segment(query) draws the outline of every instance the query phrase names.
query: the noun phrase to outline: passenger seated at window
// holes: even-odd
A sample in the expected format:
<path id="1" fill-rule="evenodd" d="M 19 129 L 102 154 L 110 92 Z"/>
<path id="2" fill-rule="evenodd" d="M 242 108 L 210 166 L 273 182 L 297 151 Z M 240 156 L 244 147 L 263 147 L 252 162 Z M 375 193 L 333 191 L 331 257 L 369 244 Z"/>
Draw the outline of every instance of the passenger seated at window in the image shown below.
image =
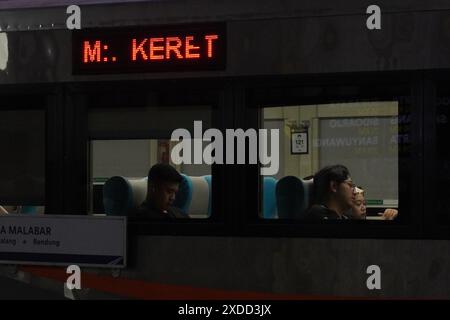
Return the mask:
<path id="1" fill-rule="evenodd" d="M 1 206 L 0 207 L 0 215 L 8 215 L 9 214 L 7 210 Z"/>
<path id="2" fill-rule="evenodd" d="M 22 207 L 23 206 L 0 206 L 0 215 L 18 214 L 21 213 Z"/>
<path id="3" fill-rule="evenodd" d="M 355 187 L 355 196 L 351 209 L 345 214 L 351 219 L 358 220 L 362 220 L 366 219 L 367 211 L 366 203 L 364 197 L 364 190 L 360 187 Z"/>
<path id="4" fill-rule="evenodd" d="M 137 215 L 154 219 L 162 219 L 187 218 L 178 209 L 172 206 L 179 188 L 179 185 L 182 180 L 182 176 L 178 173 L 176 169 L 167 164 L 155 164 L 150 170 L 148 176 L 148 187 L 146 199 L 137 210 Z"/>
<path id="5" fill-rule="evenodd" d="M 327 219 L 331 220 L 344 219 L 349 219 L 345 214 L 352 207 L 355 196 L 355 186 L 346 167 L 342 165 L 334 165 L 325 167 L 317 172 L 314 176 L 314 192 L 315 198 L 311 207 L 306 214 L 306 220 L 322 220 Z"/>
<path id="6" fill-rule="evenodd" d="M 355 198 L 351 210 L 349 210 L 349 218 L 359 220 L 362 219 L 366 219 L 366 204 L 364 194 L 364 190 L 359 187 L 355 187 Z M 389 208 L 383 212 L 377 214 L 384 220 L 392 220 L 396 218 L 398 214 L 398 210 Z"/>
<path id="7" fill-rule="evenodd" d="M 43 206 L 25 206 L 20 205 L 16 206 L 0 206 L 0 215 L 18 214 L 22 214 L 39 215 L 44 214 L 45 207 Z"/>

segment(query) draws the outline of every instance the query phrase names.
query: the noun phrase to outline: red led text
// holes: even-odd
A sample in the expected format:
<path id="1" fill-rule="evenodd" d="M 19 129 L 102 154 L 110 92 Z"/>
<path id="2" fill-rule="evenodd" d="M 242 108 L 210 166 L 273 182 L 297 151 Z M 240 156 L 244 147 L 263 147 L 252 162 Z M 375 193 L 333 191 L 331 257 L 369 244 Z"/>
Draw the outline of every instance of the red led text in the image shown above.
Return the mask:
<path id="1" fill-rule="evenodd" d="M 218 35 L 207 35 L 199 41 L 193 36 L 177 37 L 163 37 L 138 39 L 132 38 L 131 59 L 133 61 L 169 60 L 178 59 L 188 59 L 213 58 L 215 54 L 214 48 L 215 42 L 218 38 Z"/>

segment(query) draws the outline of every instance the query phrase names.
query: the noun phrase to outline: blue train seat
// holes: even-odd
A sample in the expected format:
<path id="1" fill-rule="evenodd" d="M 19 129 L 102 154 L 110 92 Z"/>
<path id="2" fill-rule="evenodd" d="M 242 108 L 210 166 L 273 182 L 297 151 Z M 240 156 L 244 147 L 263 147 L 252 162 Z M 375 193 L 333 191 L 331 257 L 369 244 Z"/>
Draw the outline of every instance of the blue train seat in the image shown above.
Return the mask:
<path id="1" fill-rule="evenodd" d="M 276 194 L 276 190 L 277 180 L 272 177 L 264 177 L 263 180 L 263 219 L 274 219 L 278 218 L 277 211 Z"/>
<path id="2" fill-rule="evenodd" d="M 21 214 L 33 215 L 37 215 L 38 213 L 38 209 L 40 209 L 36 206 L 22 206 L 21 210 L 20 211 Z"/>
<path id="3" fill-rule="evenodd" d="M 207 181 L 209 189 L 209 197 L 208 202 L 209 200 L 208 207 L 208 217 L 212 216 L 211 215 L 212 205 L 212 176 L 210 175 L 206 175 L 202 177 Z"/>
<path id="4" fill-rule="evenodd" d="M 192 218 L 206 218 L 210 216 L 211 190 L 211 177 L 207 178 L 204 176 L 195 177 L 182 174 L 183 180 L 180 185 L 174 202 L 174 206 L 180 209 L 181 213 L 188 215 Z"/>
<path id="5" fill-rule="evenodd" d="M 302 219 L 304 216 L 311 203 L 312 196 L 313 180 L 303 180 L 293 176 L 286 176 L 279 180 L 276 187 L 276 197 L 279 219 Z"/>
<path id="6" fill-rule="evenodd" d="M 131 179 L 119 176 L 114 176 L 106 181 L 103 188 L 103 203 L 106 215 L 114 215 L 125 216 L 129 214 L 131 210 L 136 208 L 145 200 L 147 193 L 147 177 L 139 179 Z"/>

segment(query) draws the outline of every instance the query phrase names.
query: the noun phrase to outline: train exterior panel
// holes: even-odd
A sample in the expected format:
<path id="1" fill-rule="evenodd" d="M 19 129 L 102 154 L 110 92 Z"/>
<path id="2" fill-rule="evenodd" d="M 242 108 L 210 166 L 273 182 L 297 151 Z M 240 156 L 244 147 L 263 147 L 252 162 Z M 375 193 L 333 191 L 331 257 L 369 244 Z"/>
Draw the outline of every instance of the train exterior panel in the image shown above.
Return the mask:
<path id="1" fill-rule="evenodd" d="M 332 1 L 226 1 L 160 1 L 127 3 L 71 2 L 80 5 L 82 29 L 73 31 L 66 28 L 66 2 L 48 1 L 46 7 L 34 8 L 31 1 L 13 1 L 14 8 L 0 5 L 0 85 L 1 111 L 42 110 L 45 114 L 45 194 L 29 190 L 37 197 L 32 204 L 45 205 L 45 214 L 93 214 L 93 189 L 105 181 L 92 184 L 93 141 L 155 139 L 167 139 L 170 132 L 163 110 L 182 106 L 193 115 L 210 120 L 209 128 L 259 128 L 268 115 L 275 125 L 283 106 L 326 105 L 317 113 L 336 114 L 333 104 L 394 101 L 400 136 L 404 135 L 398 151 L 398 169 L 399 219 L 393 223 L 379 222 L 316 225 L 297 221 L 260 219 L 257 213 L 263 211 L 259 165 L 212 165 L 212 213 L 209 219 L 171 222 L 151 222 L 128 217 L 127 267 L 120 270 L 112 268 L 85 268 L 88 286 L 74 296 L 81 299 L 120 297 L 154 299 L 239 299 L 251 298 L 278 299 L 381 297 L 386 298 L 450 298 L 448 269 L 450 261 L 448 206 L 445 201 L 448 160 L 445 151 L 447 85 L 450 78 L 450 6 L 444 1 L 378 1 L 382 18 L 382 30 L 367 30 L 367 7 L 357 0 L 339 4 Z M 156 33 L 171 29 L 172 37 L 186 37 L 185 30 L 207 28 L 219 25 L 223 56 L 218 67 L 186 70 L 182 65 L 167 61 L 168 68 L 135 70 L 117 68 L 112 71 L 74 72 L 82 57 L 82 39 L 93 31 L 103 40 L 125 29 L 145 35 L 146 29 Z M 0 269 L 3 275 L 62 292 L 63 268 L 2 265 Z M 157 108 L 162 121 L 156 121 L 154 130 L 135 129 L 114 118 L 115 109 L 132 114 L 149 106 Z M 367 283 L 371 264 L 381 269 L 381 290 L 369 290 Z M 375 115 L 368 106 L 352 117 Z M 283 170 L 294 170 L 285 161 Z M 15 202 L 3 196 L 2 202 Z M 197 106 L 209 106 L 207 112 Z M 387 110 L 382 117 L 393 116 Z M 211 41 L 203 43 L 213 49 Z"/>

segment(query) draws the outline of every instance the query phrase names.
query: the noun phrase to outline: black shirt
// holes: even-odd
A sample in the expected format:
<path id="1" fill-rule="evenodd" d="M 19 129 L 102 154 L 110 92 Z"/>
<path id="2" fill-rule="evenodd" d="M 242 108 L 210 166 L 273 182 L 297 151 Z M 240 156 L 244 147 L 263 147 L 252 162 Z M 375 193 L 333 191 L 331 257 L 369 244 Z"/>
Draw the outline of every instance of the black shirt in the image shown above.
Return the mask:
<path id="1" fill-rule="evenodd" d="M 340 216 L 338 214 L 336 211 L 330 209 L 324 205 L 313 205 L 308 211 L 306 215 L 306 220 L 314 221 L 323 220 L 348 220 L 348 217 L 344 215 Z"/>
<path id="2" fill-rule="evenodd" d="M 140 217 L 144 217 L 154 219 L 171 219 L 178 219 L 189 218 L 189 217 L 181 213 L 181 212 L 178 208 L 174 207 L 170 207 L 167 211 L 163 212 L 160 210 L 156 208 L 150 203 L 148 201 L 144 201 L 138 208 L 136 212 L 136 216 Z"/>

